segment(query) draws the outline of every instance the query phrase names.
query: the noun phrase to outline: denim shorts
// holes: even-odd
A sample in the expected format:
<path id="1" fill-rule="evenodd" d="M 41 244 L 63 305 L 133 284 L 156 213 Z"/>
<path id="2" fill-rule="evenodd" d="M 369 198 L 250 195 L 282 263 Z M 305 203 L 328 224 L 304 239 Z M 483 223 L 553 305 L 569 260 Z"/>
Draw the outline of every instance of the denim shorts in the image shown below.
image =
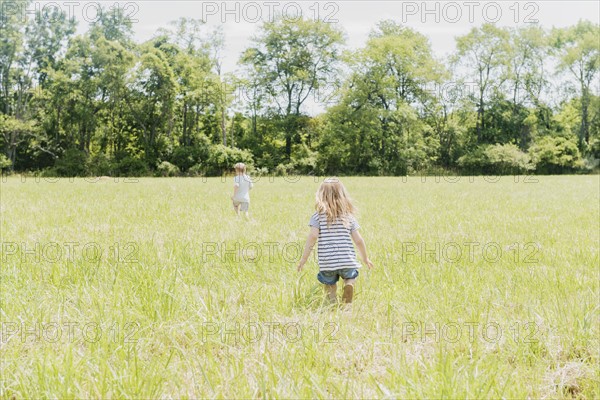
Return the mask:
<path id="1" fill-rule="evenodd" d="M 328 271 L 320 271 L 317 276 L 317 279 L 323 284 L 328 285 L 332 285 L 336 284 L 340 277 L 343 279 L 352 279 L 356 278 L 359 274 L 358 268 L 345 268 L 343 269 L 334 270 Z"/>

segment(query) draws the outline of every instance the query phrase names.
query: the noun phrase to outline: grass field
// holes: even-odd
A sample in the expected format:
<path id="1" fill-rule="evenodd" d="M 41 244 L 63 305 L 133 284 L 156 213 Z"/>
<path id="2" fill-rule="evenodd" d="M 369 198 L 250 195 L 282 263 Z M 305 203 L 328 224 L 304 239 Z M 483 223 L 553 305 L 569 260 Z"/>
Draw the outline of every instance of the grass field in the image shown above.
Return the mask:
<path id="1" fill-rule="evenodd" d="M 599 176 L 505 177 L 496 182 L 482 177 L 439 180 L 432 178 L 343 178 L 360 211 L 359 221 L 375 270 L 361 269 L 351 311 L 324 306 L 314 256 L 301 274 L 294 269 L 308 231 L 318 179 L 260 179 L 252 192 L 251 220 L 235 219 L 230 205 L 231 181 L 182 178 L 90 181 L 62 179 L 56 182 L 10 177 L 0 183 L 2 261 L 1 276 L 1 398 L 492 398 L 600 398 Z"/>

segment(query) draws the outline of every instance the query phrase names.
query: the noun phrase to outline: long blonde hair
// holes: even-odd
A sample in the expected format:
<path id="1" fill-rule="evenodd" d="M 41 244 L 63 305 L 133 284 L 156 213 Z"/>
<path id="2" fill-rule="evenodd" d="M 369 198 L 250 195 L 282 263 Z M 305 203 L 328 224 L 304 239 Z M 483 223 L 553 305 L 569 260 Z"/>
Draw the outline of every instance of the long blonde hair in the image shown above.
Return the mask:
<path id="1" fill-rule="evenodd" d="M 320 214 L 325 214 L 327 218 L 327 223 L 331 224 L 340 219 L 345 226 L 348 226 L 351 217 L 355 216 L 357 210 L 344 186 L 339 179 L 335 177 L 324 179 L 316 194 L 316 211 Z"/>

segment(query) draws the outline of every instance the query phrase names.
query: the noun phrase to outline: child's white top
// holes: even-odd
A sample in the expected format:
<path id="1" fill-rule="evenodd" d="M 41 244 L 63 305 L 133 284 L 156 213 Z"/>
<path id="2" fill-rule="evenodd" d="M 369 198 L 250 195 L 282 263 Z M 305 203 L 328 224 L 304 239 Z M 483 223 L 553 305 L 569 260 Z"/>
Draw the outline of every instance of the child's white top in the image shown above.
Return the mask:
<path id="1" fill-rule="evenodd" d="M 236 195 L 234 196 L 234 200 L 240 202 L 250 202 L 249 192 L 253 186 L 251 179 L 248 175 L 244 174 L 245 175 L 236 175 L 234 178 L 234 186 L 238 187 Z"/>
<path id="2" fill-rule="evenodd" d="M 313 213 L 308 226 L 319 228 L 318 245 L 318 263 L 321 271 L 334 270 L 348 268 L 360 268 L 361 266 L 357 259 L 353 244 L 351 237 L 351 233 L 360 228 L 355 218 L 351 217 L 347 228 L 340 220 L 336 221 L 330 225 L 327 224 L 326 214 Z"/>

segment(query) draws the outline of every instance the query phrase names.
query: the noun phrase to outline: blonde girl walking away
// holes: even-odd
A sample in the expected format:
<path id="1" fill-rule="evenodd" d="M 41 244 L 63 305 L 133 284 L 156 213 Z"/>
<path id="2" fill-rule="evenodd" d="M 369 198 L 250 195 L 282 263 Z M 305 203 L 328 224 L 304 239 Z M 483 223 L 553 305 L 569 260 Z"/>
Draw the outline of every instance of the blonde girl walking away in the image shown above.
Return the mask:
<path id="1" fill-rule="evenodd" d="M 361 264 L 357 261 L 353 243 L 356 245 L 363 263 L 367 265 L 369 269 L 373 268 L 373 264 L 368 257 L 365 242 L 358 231 L 359 225 L 355 217 L 356 210 L 343 184 L 336 178 L 328 178 L 321 185 L 316 194 L 316 211 L 312 216 L 309 223 L 310 229 L 302 257 L 297 267 L 298 271 L 302 270 L 316 242 L 318 241 L 318 256 L 319 272 L 316 278 L 324 285 L 327 296 L 331 303 L 337 303 L 337 281 L 342 277 L 344 285 L 343 289 L 342 302 L 347 304 L 352 302 L 355 281 L 358 275 Z"/>
<path id="2" fill-rule="evenodd" d="M 249 193 L 253 186 L 252 180 L 246 173 L 246 165 L 243 163 L 237 163 L 234 167 L 237 175 L 234 178 L 234 190 L 233 195 L 231 198 L 236 215 L 240 216 L 240 211 L 245 213 L 246 220 L 249 218 L 249 209 L 250 197 Z"/>

